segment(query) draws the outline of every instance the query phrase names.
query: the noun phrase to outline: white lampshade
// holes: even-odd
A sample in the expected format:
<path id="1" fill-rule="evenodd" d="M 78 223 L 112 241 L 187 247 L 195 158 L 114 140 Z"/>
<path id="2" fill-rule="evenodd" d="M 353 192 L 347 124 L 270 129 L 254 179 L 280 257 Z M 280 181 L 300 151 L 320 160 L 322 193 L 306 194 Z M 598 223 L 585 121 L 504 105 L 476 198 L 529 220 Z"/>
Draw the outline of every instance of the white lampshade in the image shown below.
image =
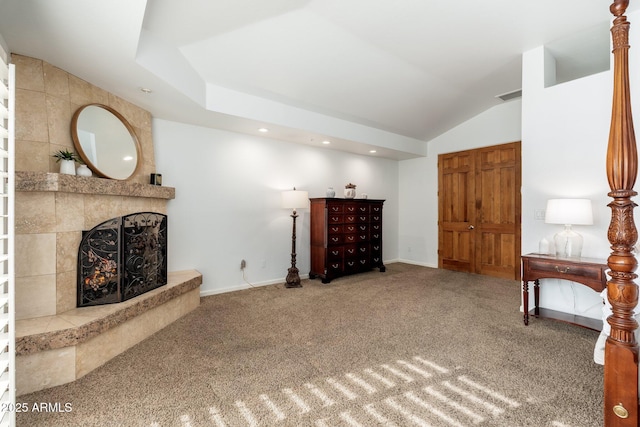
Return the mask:
<path id="1" fill-rule="evenodd" d="M 550 199 L 547 203 L 545 218 L 545 223 L 553 224 L 578 225 L 589 225 L 593 224 L 593 217 L 591 200 L 587 199 Z"/>
<path id="2" fill-rule="evenodd" d="M 306 208 L 308 205 L 308 191 L 295 190 L 295 187 L 294 190 L 286 191 L 282 192 L 282 208 L 293 209 Z"/>
<path id="3" fill-rule="evenodd" d="M 545 222 L 551 224 L 564 224 L 564 230 L 554 235 L 554 239 L 556 256 L 563 257 L 580 257 L 583 244 L 583 237 L 578 233 L 572 230 L 572 225 L 589 225 L 593 224 L 593 220 L 591 200 L 587 199 L 548 199 L 545 217 Z"/>

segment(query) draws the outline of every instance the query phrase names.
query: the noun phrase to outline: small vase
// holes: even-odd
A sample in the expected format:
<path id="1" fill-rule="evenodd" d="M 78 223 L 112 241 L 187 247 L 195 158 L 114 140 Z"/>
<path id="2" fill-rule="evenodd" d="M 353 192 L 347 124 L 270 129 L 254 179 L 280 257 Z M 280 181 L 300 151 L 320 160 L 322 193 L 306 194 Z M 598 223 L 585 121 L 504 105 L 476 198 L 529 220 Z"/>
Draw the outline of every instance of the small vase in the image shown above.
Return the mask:
<path id="1" fill-rule="evenodd" d="M 344 195 L 345 199 L 352 199 L 356 197 L 356 185 L 351 183 L 350 183 L 345 186 Z"/>
<path id="2" fill-rule="evenodd" d="M 335 196 L 335 189 L 334 191 L 333 187 L 329 187 L 326 192 L 326 197 L 329 198 L 334 198 Z"/>
<path id="3" fill-rule="evenodd" d="M 356 185 L 350 183 L 345 186 L 344 195 L 345 199 L 351 199 L 355 198 L 356 194 Z"/>
<path id="4" fill-rule="evenodd" d="M 75 173 L 79 176 L 90 177 L 92 176 L 92 172 L 91 171 L 85 164 L 80 164 L 77 169 Z"/>
<path id="5" fill-rule="evenodd" d="M 75 175 L 76 173 L 75 165 L 75 161 L 73 160 L 61 160 L 60 163 L 60 173 L 63 174 Z"/>
<path id="6" fill-rule="evenodd" d="M 539 245 L 539 249 L 538 253 L 541 254 L 550 254 L 550 246 L 549 241 L 545 238 L 544 237 L 540 240 Z"/>

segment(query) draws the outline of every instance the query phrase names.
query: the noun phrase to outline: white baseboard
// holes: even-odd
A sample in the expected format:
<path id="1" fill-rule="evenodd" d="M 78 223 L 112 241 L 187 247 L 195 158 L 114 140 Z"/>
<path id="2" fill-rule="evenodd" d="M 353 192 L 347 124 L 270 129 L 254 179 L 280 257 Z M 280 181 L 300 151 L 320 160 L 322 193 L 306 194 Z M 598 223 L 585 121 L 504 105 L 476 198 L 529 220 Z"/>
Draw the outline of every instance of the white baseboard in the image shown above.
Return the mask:
<path id="1" fill-rule="evenodd" d="M 392 261 L 388 261 L 389 263 L 394 262 L 398 262 L 415 265 L 426 267 L 434 268 L 438 268 L 437 264 L 426 263 L 420 262 L 413 260 L 399 259 L 397 259 Z"/>
<path id="2" fill-rule="evenodd" d="M 259 282 L 248 284 L 249 283 L 244 283 L 220 289 L 206 290 L 200 292 L 201 297 L 225 293 L 248 289 L 254 287 L 259 287 L 277 284 L 284 284 L 287 278 L 283 277 L 275 279 Z M 433 268 L 438 268 L 437 266 L 429 263 L 423 263 L 412 260 L 408 260 L 397 258 L 398 259 L 383 260 L 384 264 L 403 263 Z M 300 275 L 300 279 L 306 279 L 310 276 L 306 275 Z"/>
<path id="3" fill-rule="evenodd" d="M 286 281 L 286 277 L 282 277 L 282 278 L 259 282 L 251 283 L 242 283 L 235 286 L 231 286 L 226 288 L 210 290 L 205 290 L 200 292 L 201 297 L 219 294 L 231 292 L 253 288 L 278 284 L 284 284 Z M 301 279 L 308 279 L 308 274 L 306 275 L 300 275 Z"/>

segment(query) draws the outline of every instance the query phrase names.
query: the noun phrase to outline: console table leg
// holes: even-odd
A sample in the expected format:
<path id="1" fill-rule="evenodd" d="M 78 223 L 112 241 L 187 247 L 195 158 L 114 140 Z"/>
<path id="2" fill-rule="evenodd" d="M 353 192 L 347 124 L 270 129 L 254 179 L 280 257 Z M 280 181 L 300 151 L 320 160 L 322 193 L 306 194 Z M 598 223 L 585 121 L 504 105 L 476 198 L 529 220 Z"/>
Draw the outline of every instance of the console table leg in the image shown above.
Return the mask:
<path id="1" fill-rule="evenodd" d="M 537 278 L 534 282 L 534 312 L 535 316 L 539 316 L 539 281 Z"/>
<path id="2" fill-rule="evenodd" d="M 528 325 L 529 321 L 529 313 L 528 306 L 529 296 L 528 287 L 528 283 L 527 281 L 523 281 L 522 289 L 523 291 L 523 306 L 524 316 L 523 321 L 524 319 L 524 325 Z"/>

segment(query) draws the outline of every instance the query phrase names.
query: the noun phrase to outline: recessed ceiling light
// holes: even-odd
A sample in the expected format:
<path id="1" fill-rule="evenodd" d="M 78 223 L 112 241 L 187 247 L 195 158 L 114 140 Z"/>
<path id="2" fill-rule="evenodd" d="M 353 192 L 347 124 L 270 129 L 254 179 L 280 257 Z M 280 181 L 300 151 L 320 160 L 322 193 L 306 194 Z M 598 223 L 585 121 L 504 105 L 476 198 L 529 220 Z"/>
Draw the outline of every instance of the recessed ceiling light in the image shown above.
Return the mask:
<path id="1" fill-rule="evenodd" d="M 325 145 L 329 145 L 331 142 L 327 140 L 324 140 L 322 143 Z"/>
<path id="2" fill-rule="evenodd" d="M 368 152 L 373 154 L 377 152 L 376 150 L 371 150 Z"/>
<path id="3" fill-rule="evenodd" d="M 264 133 L 270 132 L 269 131 L 269 129 L 262 127 L 263 128 L 259 128 L 258 131 Z"/>
<path id="4" fill-rule="evenodd" d="M 152 93 L 152 90 L 148 88 L 142 87 L 141 86 L 140 91 L 146 94 L 148 94 Z"/>

